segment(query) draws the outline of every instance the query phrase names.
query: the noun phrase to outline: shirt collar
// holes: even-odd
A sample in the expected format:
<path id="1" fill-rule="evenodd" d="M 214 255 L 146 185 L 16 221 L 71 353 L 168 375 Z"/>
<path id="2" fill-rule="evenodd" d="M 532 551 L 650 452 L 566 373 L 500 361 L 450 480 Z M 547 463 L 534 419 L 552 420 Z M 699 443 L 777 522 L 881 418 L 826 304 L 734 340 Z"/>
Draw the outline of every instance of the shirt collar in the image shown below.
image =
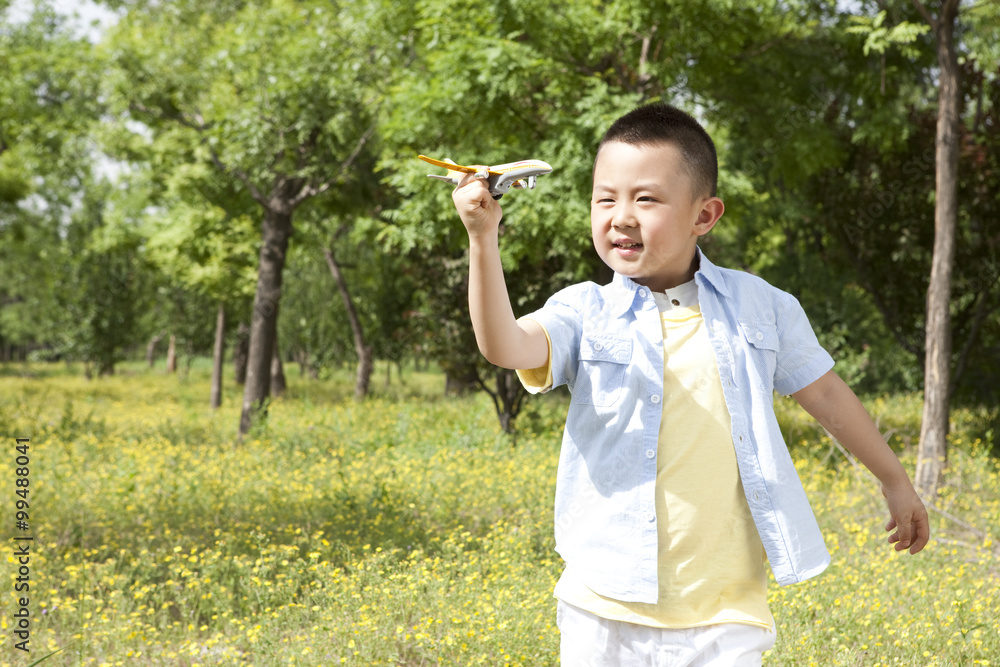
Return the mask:
<path id="1" fill-rule="evenodd" d="M 610 304 L 610 311 L 615 317 L 619 317 L 632 308 L 636 300 L 642 298 L 639 291 L 644 290 L 648 296 L 649 290 L 631 279 L 616 272 L 610 286 L 611 293 Z"/>
<path id="2" fill-rule="evenodd" d="M 706 257 L 698 246 L 696 250 L 699 260 L 699 268 L 695 275 L 695 279 L 698 283 L 700 288 L 705 281 L 724 297 L 730 297 L 731 295 L 721 270 Z"/>
<path id="3" fill-rule="evenodd" d="M 633 307 L 637 298 L 640 298 L 640 290 L 646 290 L 646 295 L 650 294 L 648 289 L 625 276 L 615 273 L 610 286 L 611 293 L 610 306 L 611 311 L 614 316 L 620 316 Z M 701 288 L 705 282 L 710 285 L 724 297 L 729 297 L 730 293 L 727 287 L 721 271 L 705 257 L 700 248 L 696 246 L 696 251 L 699 261 L 699 268 L 695 275 L 696 282 Z"/>

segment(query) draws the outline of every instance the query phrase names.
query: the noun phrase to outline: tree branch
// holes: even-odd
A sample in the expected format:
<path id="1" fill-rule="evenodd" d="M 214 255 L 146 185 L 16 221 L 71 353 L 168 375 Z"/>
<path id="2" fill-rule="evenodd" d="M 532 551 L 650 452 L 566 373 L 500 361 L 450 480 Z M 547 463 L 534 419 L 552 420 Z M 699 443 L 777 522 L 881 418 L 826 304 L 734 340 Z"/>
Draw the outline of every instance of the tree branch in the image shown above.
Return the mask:
<path id="1" fill-rule="evenodd" d="M 959 10 L 960 0 L 946 0 L 943 9 L 943 17 L 946 17 L 949 21 L 957 15 Z"/>
<path id="2" fill-rule="evenodd" d="M 207 138 L 203 136 L 201 141 L 209 150 L 213 164 L 224 173 L 228 173 L 236 177 L 246 187 L 255 201 L 265 206 L 267 205 L 267 199 L 252 182 L 247 174 L 241 170 L 227 167 L 221 160 L 213 147 L 208 143 Z"/>
<path id="3" fill-rule="evenodd" d="M 228 167 L 223 163 L 214 148 L 209 143 L 204 133 L 214 126 L 214 122 L 206 122 L 203 116 L 197 112 L 189 115 L 179 112 L 170 113 L 166 109 L 149 107 L 139 102 L 131 102 L 128 108 L 163 120 L 174 122 L 194 130 L 201 136 L 201 143 L 208 148 L 212 162 L 221 172 L 233 175 L 245 185 L 253 198 L 260 204 L 265 205 L 267 200 L 250 180 L 248 175 L 241 170 Z"/>
<path id="4" fill-rule="evenodd" d="M 342 163 L 337 175 L 317 185 L 310 185 L 306 184 L 292 200 L 293 207 L 298 205 L 308 198 L 318 195 L 326 191 L 335 183 L 341 179 L 359 155 L 366 144 L 373 134 L 377 126 L 377 121 L 372 123 L 359 140 L 350 156 Z"/>
<path id="5" fill-rule="evenodd" d="M 786 34 L 757 46 L 755 48 L 739 53 L 733 55 L 731 59 L 746 59 L 755 57 L 761 55 L 775 46 L 784 42 L 788 41 L 789 35 Z"/>
<path id="6" fill-rule="evenodd" d="M 498 395 L 488 386 L 482 378 L 477 367 L 475 375 L 476 384 L 485 392 L 489 395 L 494 405 L 496 413 L 498 417 L 502 414 L 502 408 L 500 404 Z"/>
<path id="7" fill-rule="evenodd" d="M 302 169 L 305 167 L 307 156 L 310 151 L 316 147 L 321 130 L 318 126 L 314 127 L 308 138 L 304 142 L 298 146 L 297 151 L 298 155 L 297 162 L 297 168 Z"/>
<path id="8" fill-rule="evenodd" d="M 190 117 L 179 111 L 171 113 L 162 108 L 155 108 L 149 107 L 139 102 L 130 102 L 129 109 L 153 116 L 162 120 L 172 121 L 200 132 L 207 130 L 213 127 L 214 123 L 207 123 L 201 115 L 196 112 Z"/>
<path id="9" fill-rule="evenodd" d="M 937 22 L 930 13 L 926 6 L 919 0 L 911 0 L 914 5 L 923 17 L 926 22 L 931 26 L 932 30 L 937 31 Z"/>
<path id="10" fill-rule="evenodd" d="M 657 26 L 653 25 L 649 35 L 641 35 L 637 34 L 636 36 L 641 39 L 641 49 L 638 69 L 639 73 L 638 83 L 640 88 L 644 88 L 650 80 L 651 76 L 648 71 L 649 67 L 649 51 L 653 36 L 656 32 Z"/>

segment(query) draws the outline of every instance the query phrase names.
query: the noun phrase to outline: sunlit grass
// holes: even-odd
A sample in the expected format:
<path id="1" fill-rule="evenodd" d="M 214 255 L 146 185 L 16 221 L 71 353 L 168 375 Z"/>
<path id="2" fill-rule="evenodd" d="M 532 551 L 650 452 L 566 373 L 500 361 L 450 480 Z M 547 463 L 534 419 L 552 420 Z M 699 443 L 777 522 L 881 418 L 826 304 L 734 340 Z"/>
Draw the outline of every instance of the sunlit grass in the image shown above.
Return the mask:
<path id="1" fill-rule="evenodd" d="M 13 537 L 13 438 L 31 437 L 32 657 L 69 645 L 46 665 L 514 665 L 551 665 L 559 662 L 552 589 L 562 566 L 553 550 L 551 510 L 564 398 L 534 399 L 516 447 L 499 435 L 492 406 L 484 397 L 443 398 L 441 376 L 407 372 L 404 385 L 375 376 L 375 396 L 359 404 L 351 400 L 350 368 L 326 382 L 304 381 L 289 367 L 289 396 L 272 402 L 268 424 L 236 444 L 240 390 L 229 382 L 223 409 L 209 410 L 207 368 L 200 362 L 184 377 L 127 365 L 119 376 L 89 381 L 62 366 L 10 366 L 0 370 L 0 435 L 7 440 L 0 473 L 8 488 L 0 491 L 0 525 Z M 1000 654 L 1000 474 L 975 434 L 975 415 L 957 417 L 948 481 L 933 513 L 934 540 L 920 556 L 897 555 L 885 542 L 883 505 L 876 482 L 852 464 L 792 403 L 781 400 L 778 412 L 834 558 L 829 572 L 805 584 L 769 590 L 780 637 L 766 662 L 776 665 L 987 665 Z M 912 473 L 920 402 L 912 397 L 892 397 L 868 403 Z M 10 633 L 16 566 L 8 550 L 2 562 L 4 611 L 0 619 L 0 665 L 26 664 Z"/>

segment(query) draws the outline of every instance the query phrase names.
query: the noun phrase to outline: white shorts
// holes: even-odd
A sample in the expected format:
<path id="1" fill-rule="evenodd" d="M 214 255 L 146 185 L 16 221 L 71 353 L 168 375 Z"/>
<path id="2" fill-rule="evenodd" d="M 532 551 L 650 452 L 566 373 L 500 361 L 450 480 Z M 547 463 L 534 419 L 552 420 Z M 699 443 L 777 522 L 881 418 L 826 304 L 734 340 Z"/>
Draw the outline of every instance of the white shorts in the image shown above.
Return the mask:
<path id="1" fill-rule="evenodd" d="M 561 634 L 561 665 L 568 667 L 761 667 L 763 652 L 775 645 L 776 631 L 746 624 L 726 623 L 686 629 L 664 629 L 605 619 L 560 601 L 557 607 L 557 624 Z"/>

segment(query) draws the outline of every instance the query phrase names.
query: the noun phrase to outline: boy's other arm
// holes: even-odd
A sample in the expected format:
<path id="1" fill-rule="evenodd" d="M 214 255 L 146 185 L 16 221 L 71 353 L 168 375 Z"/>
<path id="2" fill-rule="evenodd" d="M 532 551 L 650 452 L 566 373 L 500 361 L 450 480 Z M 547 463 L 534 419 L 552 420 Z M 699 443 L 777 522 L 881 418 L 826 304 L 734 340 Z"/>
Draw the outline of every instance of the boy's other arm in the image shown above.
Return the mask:
<path id="1" fill-rule="evenodd" d="M 486 359 L 497 366 L 514 369 L 533 369 L 545 365 L 548 360 L 548 342 L 544 331 L 540 325 L 530 320 L 518 322 L 514 316 L 506 286 L 499 254 L 498 228 L 502 213 L 499 202 L 493 199 L 484 181 L 468 173 L 453 193 L 453 200 L 469 235 L 470 244 L 469 263 L 469 303 L 470 315 L 479 348 Z"/>
<path id="2" fill-rule="evenodd" d="M 858 398 L 836 373 L 831 370 L 811 384 L 792 395 L 803 408 L 816 419 L 849 451 L 861 461 L 881 482 L 891 516 L 885 531 L 897 530 L 887 540 L 894 544 L 897 551 L 909 548 L 911 555 L 919 552 L 929 541 L 929 521 L 927 512 L 898 458 L 885 441 Z"/>

